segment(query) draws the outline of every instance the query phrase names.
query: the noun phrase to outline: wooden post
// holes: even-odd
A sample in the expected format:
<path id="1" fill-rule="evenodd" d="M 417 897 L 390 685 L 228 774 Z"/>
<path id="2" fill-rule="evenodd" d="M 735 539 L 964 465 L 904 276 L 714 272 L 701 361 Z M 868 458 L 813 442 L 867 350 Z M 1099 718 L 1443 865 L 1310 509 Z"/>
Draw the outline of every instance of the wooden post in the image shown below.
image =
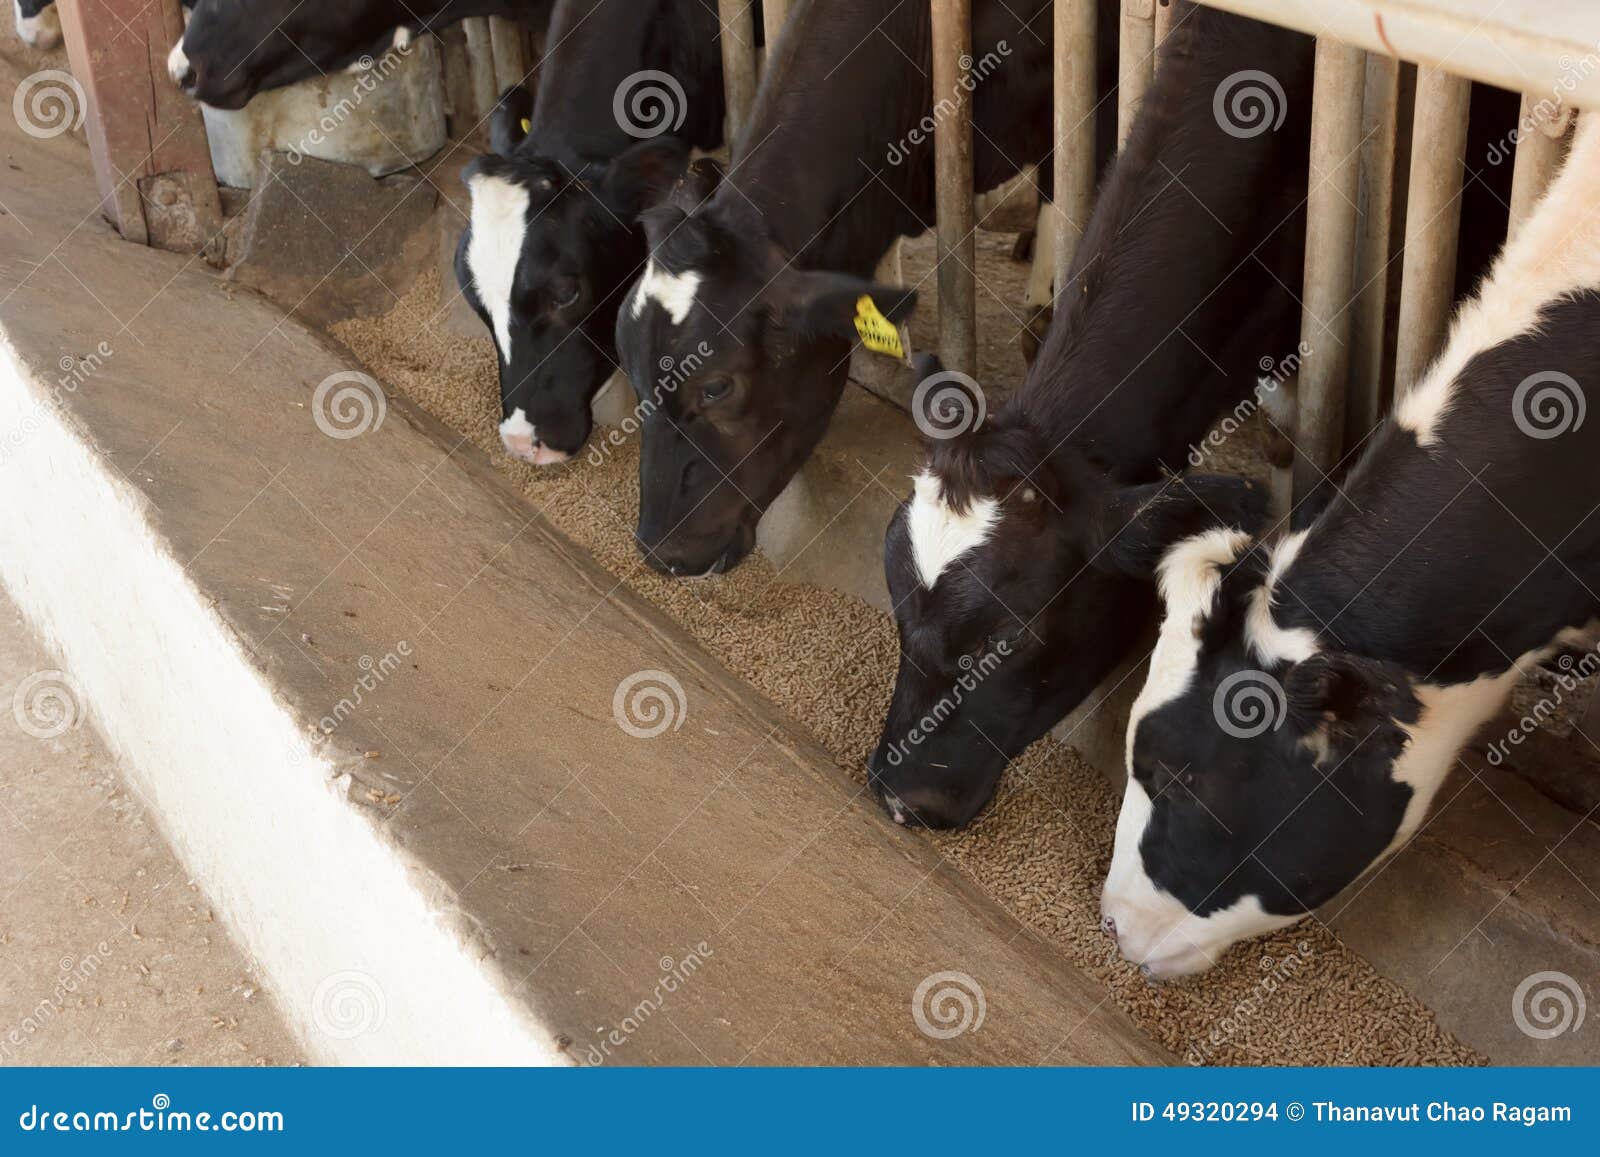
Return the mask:
<path id="1" fill-rule="evenodd" d="M 718 0 L 721 25 L 720 40 L 727 108 L 727 139 L 730 145 L 738 139 L 747 123 L 756 92 L 756 49 L 753 12 L 750 0 Z"/>
<path id="2" fill-rule="evenodd" d="M 1469 80 L 1431 67 L 1418 68 L 1396 356 L 1395 396 L 1400 399 L 1420 378 L 1442 343 L 1451 309 L 1457 255 L 1470 89 Z"/>
<path id="3" fill-rule="evenodd" d="M 1151 82 L 1154 68 L 1155 20 L 1156 0 L 1122 0 L 1119 43 L 1118 108 L 1118 143 L 1119 151 L 1125 144 L 1138 109 Z"/>
<path id="4" fill-rule="evenodd" d="M 971 0 L 931 0 L 933 45 L 933 95 L 936 110 L 948 103 L 949 113 L 937 116 L 935 133 L 938 283 L 941 357 L 947 369 L 974 376 L 977 371 L 976 307 L 976 226 L 974 201 L 973 142 L 971 88 Z"/>
<path id="5" fill-rule="evenodd" d="M 1175 14 L 1173 0 L 1156 0 L 1156 8 L 1154 18 L 1154 40 L 1158 55 L 1160 47 L 1173 27 Z"/>
<path id="6" fill-rule="evenodd" d="M 1090 214 L 1096 177 L 1095 166 L 1096 43 L 1097 31 L 1096 0 L 1055 0 L 1054 89 L 1054 208 L 1056 215 L 1056 295 L 1065 291 L 1071 261 Z"/>
<path id="7" fill-rule="evenodd" d="M 1550 109 L 1556 98 L 1549 96 L 1537 99 L 1524 94 L 1519 115 L 1509 219 L 1510 233 L 1514 233 L 1546 189 L 1560 164 L 1565 133 L 1572 119 L 1572 108 L 1568 106 Z"/>
<path id="8" fill-rule="evenodd" d="M 184 29 L 177 0 L 60 0 L 59 8 L 73 79 L 59 82 L 65 91 L 81 85 L 90 153 L 105 215 L 128 240 L 176 251 L 198 253 L 206 249 L 221 230 L 222 212 L 204 126 L 198 107 L 174 86 L 164 67 L 170 49 Z"/>
<path id="9" fill-rule="evenodd" d="M 763 0 L 763 18 L 765 49 L 769 59 L 788 15 L 793 0 Z"/>
<path id="10" fill-rule="evenodd" d="M 1293 498 L 1298 503 L 1334 468 L 1341 454 L 1344 428 L 1344 406 L 1350 365 L 1351 315 L 1361 151 L 1365 52 L 1324 36 L 1317 38 L 1307 208 L 1307 236 L 1301 336 L 1305 353 L 1299 370 Z"/>
<path id="11" fill-rule="evenodd" d="M 1346 446 L 1354 446 L 1381 420 L 1385 408 L 1384 367 L 1389 259 L 1392 231 L 1400 65 L 1396 58 L 1372 54 L 1366 60 L 1361 167 L 1360 227 L 1358 235 L 1349 400 L 1345 432 Z"/>

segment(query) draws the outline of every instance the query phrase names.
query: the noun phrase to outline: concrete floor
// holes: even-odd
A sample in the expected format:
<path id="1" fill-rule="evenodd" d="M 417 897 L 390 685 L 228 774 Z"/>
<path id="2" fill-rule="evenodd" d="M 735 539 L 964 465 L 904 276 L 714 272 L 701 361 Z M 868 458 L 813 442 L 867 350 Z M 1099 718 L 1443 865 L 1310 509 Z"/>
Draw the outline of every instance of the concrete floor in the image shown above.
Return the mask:
<path id="1" fill-rule="evenodd" d="M 139 796 L 97 736 L 79 701 L 57 697 L 63 679 L 39 677 L 57 666 L 26 628 L 10 600 L 0 593 L 0 1065 L 229 1065 L 298 1063 L 301 1053 L 251 968 L 152 821 Z M 53 738 L 50 734 L 75 719 L 77 723 Z"/>

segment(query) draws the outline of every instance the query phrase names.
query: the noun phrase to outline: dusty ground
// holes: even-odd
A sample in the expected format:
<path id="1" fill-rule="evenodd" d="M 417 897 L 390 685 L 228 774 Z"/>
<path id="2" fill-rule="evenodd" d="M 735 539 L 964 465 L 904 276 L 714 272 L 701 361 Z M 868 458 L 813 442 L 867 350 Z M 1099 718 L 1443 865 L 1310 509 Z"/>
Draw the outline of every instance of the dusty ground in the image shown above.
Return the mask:
<path id="1" fill-rule="evenodd" d="M 936 847 L 1038 936 L 1106 984 L 1107 994 L 1156 1040 L 1191 1062 L 1235 1064 L 1473 1064 L 1483 1059 L 1439 1029 L 1430 1012 L 1314 922 L 1235 950 L 1217 971 L 1189 983 L 1153 988 L 1116 957 L 1097 928 L 1099 888 L 1109 860 L 1117 803 L 1103 779 L 1068 748 L 1050 739 L 1039 742 L 1008 772 L 996 804 L 966 833 L 930 835 Z M 811 586 L 773 585 L 773 567 L 758 555 L 732 574 L 692 583 L 671 583 L 642 566 L 630 539 L 637 508 L 637 448 L 629 442 L 604 462 L 541 471 L 505 457 L 499 449 L 495 358 L 487 338 L 463 338 L 444 332 L 437 274 L 429 274 L 385 319 L 347 323 L 334 331 L 376 374 L 483 447 L 553 523 L 697 637 L 732 670 L 793 715 L 858 776 L 877 734 L 892 684 L 897 646 L 890 618 L 855 599 Z M 1022 364 L 1013 344 L 985 340 L 985 376 L 997 382 L 1014 379 Z M 979 325 L 996 334 L 1006 323 L 990 300 Z M 985 245 L 985 260 L 1003 260 L 1002 245 Z M 830 467 L 861 473 L 854 463 L 836 462 Z M 992 276 L 1014 277 L 1020 266 Z"/>
<path id="2" fill-rule="evenodd" d="M 47 694 L 70 685 L 37 677 L 55 666 L 28 633 L 11 601 L 0 594 L 0 1065 L 231 1065 L 299 1063 L 302 1054 L 247 962 L 158 831 L 148 810 L 96 737 L 80 703 Z M 21 717 L 44 736 L 23 730 L 17 716 L 20 689 Z M 77 722 L 56 737 L 47 734 L 71 720 Z"/>

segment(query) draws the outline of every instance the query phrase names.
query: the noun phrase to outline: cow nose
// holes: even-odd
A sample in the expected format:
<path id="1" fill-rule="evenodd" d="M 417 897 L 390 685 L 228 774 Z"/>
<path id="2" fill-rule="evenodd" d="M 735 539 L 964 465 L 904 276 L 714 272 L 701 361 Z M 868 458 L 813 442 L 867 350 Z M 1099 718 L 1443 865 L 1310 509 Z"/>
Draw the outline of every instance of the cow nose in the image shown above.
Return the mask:
<path id="1" fill-rule="evenodd" d="M 1108 915 L 1104 915 L 1101 921 L 1101 929 L 1115 941 L 1117 938 L 1117 927 L 1114 918 Z"/>

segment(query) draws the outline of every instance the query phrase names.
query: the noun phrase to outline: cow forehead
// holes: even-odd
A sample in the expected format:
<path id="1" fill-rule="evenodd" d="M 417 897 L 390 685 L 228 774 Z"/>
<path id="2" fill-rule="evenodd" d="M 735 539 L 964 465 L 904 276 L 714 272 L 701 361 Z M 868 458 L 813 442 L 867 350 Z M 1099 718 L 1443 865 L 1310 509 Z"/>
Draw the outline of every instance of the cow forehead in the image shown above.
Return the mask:
<path id="1" fill-rule="evenodd" d="M 683 325 L 694 305 L 705 277 L 699 271 L 690 270 L 675 274 L 661 266 L 652 259 L 648 260 L 645 272 L 633 290 L 628 314 L 635 320 L 640 319 L 649 305 L 654 304 L 667 314 L 675 326 Z"/>
<path id="2" fill-rule="evenodd" d="M 1001 518 L 1000 504 L 992 497 L 974 498 L 965 511 L 958 511 L 945 501 L 943 482 L 933 473 L 925 470 L 914 477 L 914 492 L 907 516 L 907 527 L 915 568 L 923 586 L 931 590 L 941 575 L 952 563 L 980 546 L 989 539 Z"/>
<path id="3" fill-rule="evenodd" d="M 496 340 L 505 361 L 511 360 L 511 303 L 516 275 L 527 231 L 527 212 L 531 199 L 530 191 L 522 185 L 499 176 L 479 174 L 471 178 L 469 185 L 472 201 L 471 230 L 467 254 L 467 262 L 479 299 L 489 316 Z"/>

